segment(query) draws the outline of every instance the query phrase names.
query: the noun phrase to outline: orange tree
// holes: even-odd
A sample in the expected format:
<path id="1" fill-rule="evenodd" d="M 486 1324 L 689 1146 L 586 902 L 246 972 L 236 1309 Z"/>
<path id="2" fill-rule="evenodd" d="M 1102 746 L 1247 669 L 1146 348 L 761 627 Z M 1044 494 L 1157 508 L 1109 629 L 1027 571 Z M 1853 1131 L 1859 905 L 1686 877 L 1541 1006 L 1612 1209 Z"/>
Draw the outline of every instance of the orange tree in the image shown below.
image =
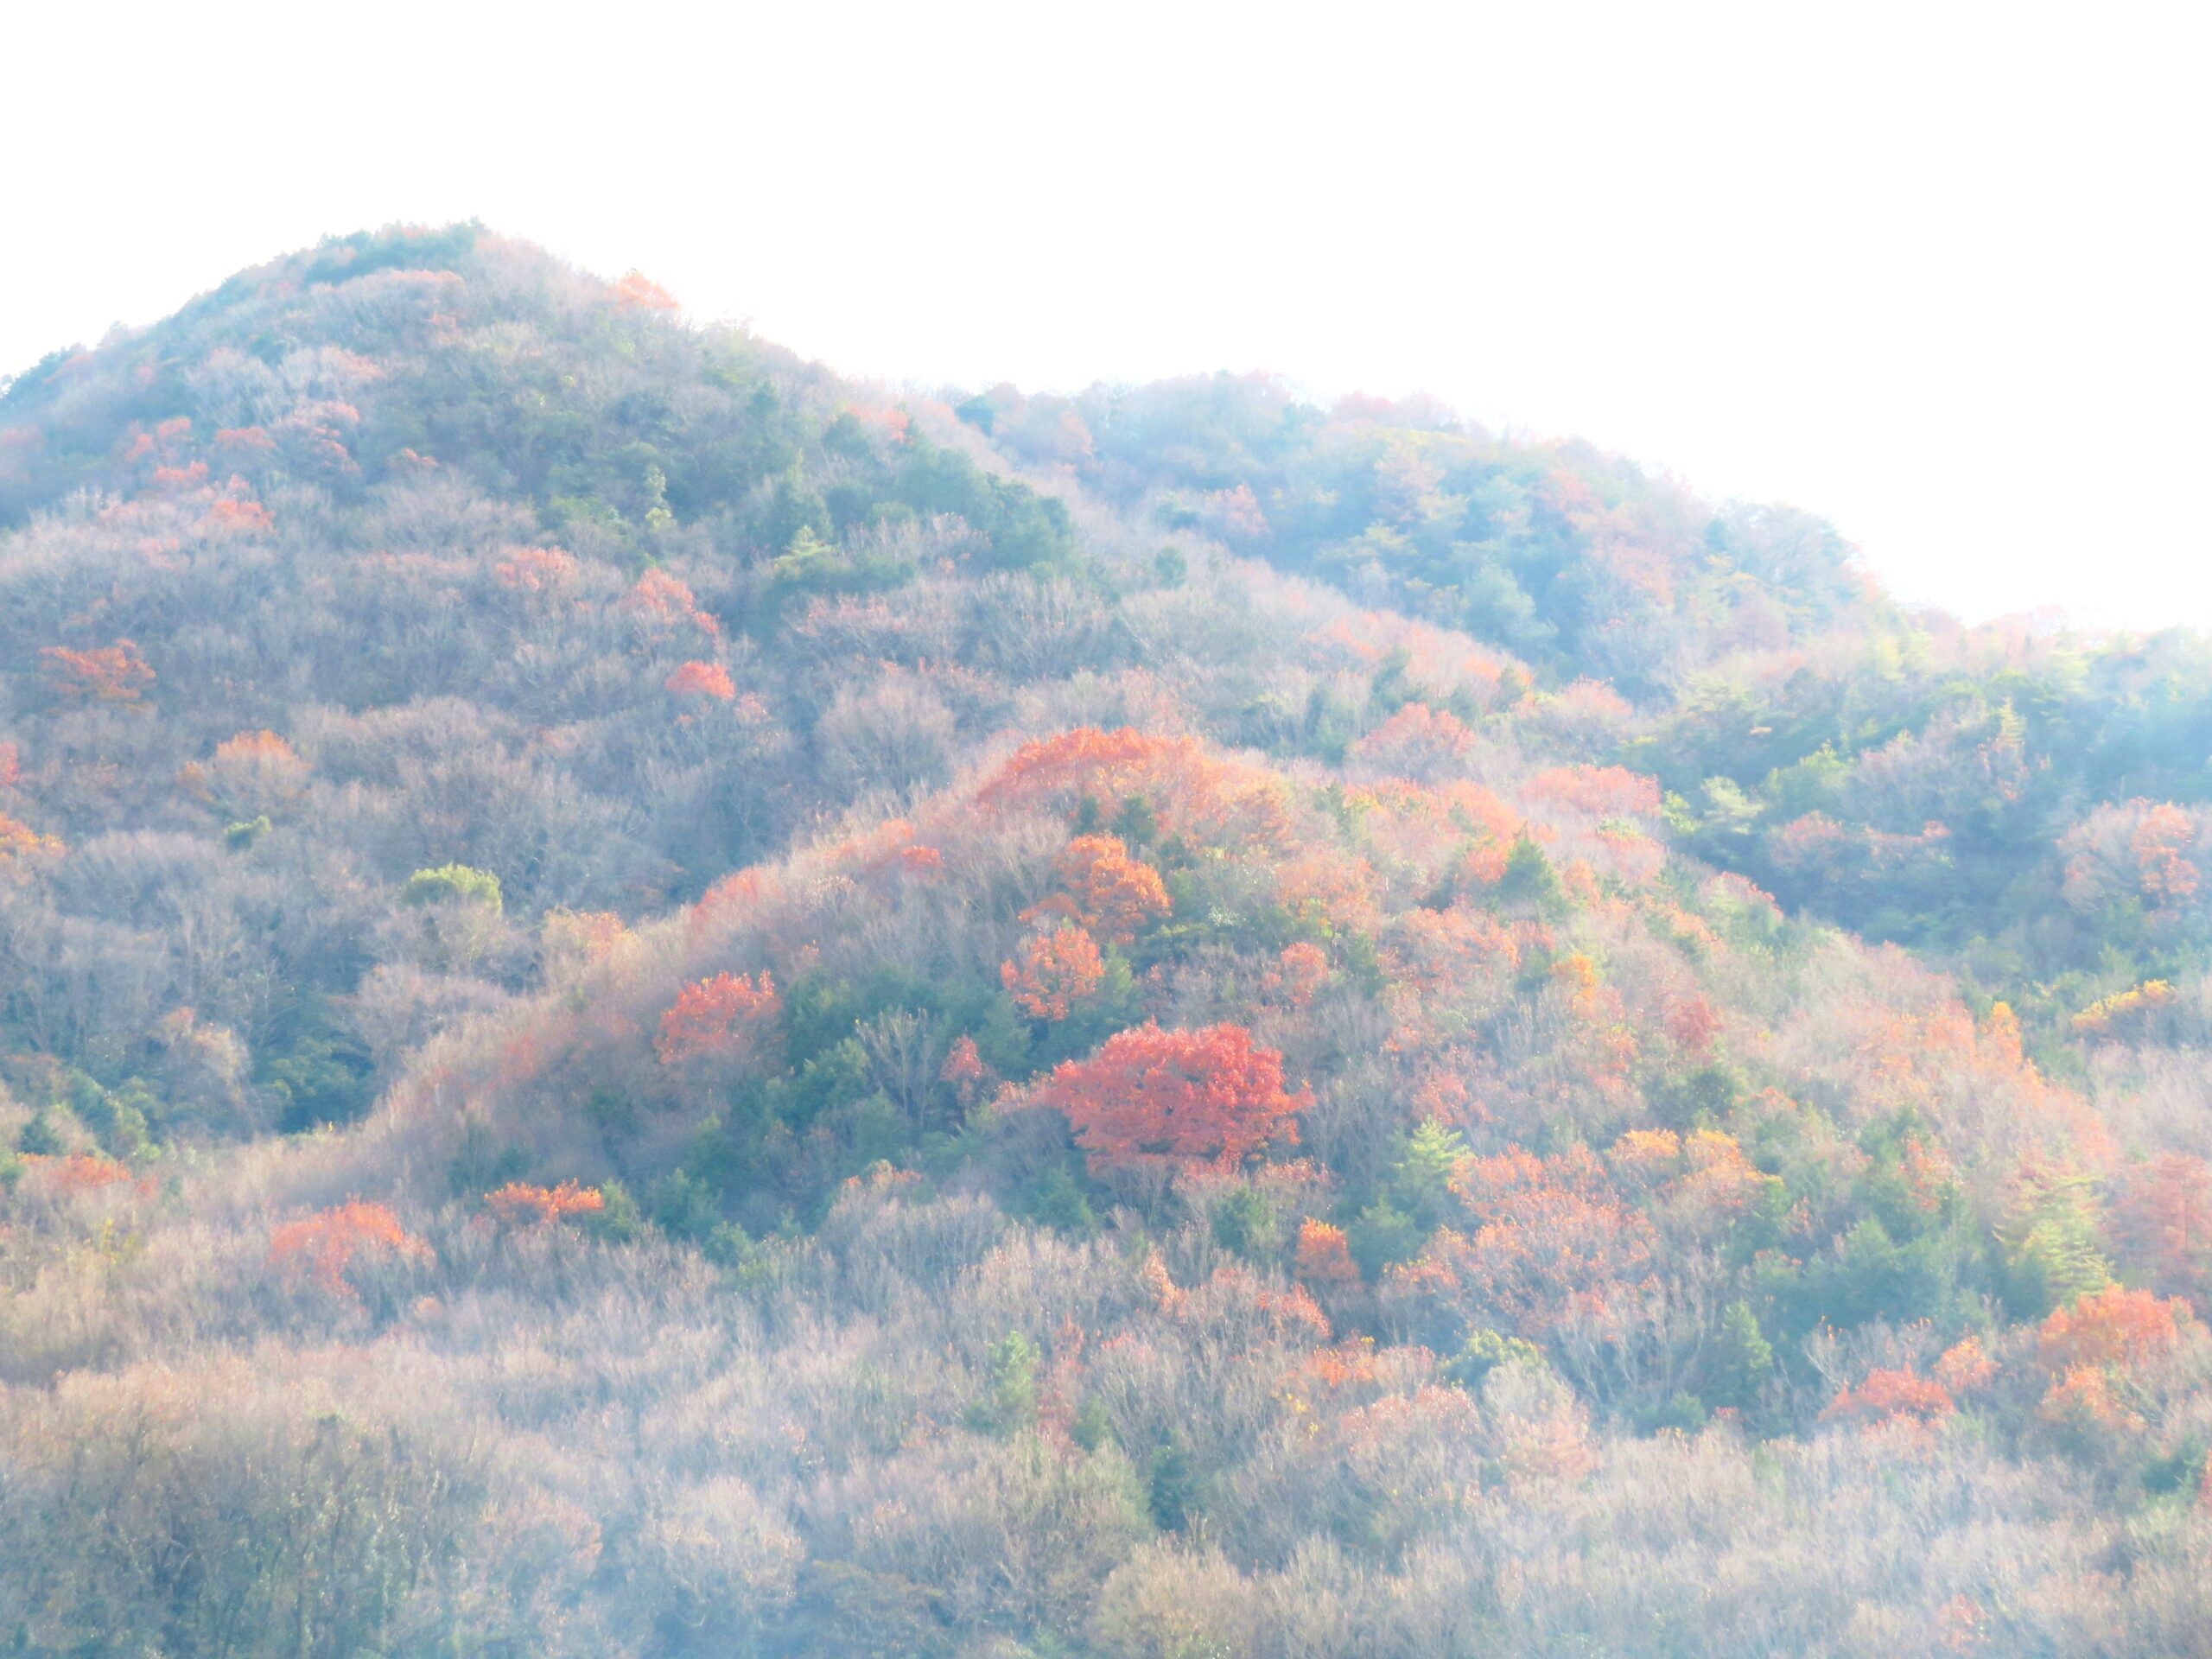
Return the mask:
<path id="1" fill-rule="evenodd" d="M 1174 1161 L 1211 1160 L 1223 1167 L 1237 1165 L 1278 1135 L 1295 1140 L 1295 1116 L 1309 1103 L 1307 1093 L 1285 1091 L 1281 1052 L 1255 1045 L 1248 1030 L 1228 1023 L 1182 1031 L 1149 1025 L 1116 1033 L 1090 1058 L 1064 1062 L 1039 1087 L 1039 1100 L 1064 1112 L 1095 1169 L 1135 1167 Z"/>

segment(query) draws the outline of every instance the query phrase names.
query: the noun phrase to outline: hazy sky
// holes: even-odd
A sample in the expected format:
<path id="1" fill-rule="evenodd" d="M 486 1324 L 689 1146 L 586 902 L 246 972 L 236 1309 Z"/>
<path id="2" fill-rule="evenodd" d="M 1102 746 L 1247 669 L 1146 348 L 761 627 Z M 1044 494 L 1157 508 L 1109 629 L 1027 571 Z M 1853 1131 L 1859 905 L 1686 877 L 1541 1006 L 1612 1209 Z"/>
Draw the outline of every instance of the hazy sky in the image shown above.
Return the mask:
<path id="1" fill-rule="evenodd" d="M 335 232 L 474 216 L 610 275 L 639 267 L 703 316 L 728 315 L 842 369 L 899 379 L 1055 388 L 1222 367 L 1278 369 L 1316 392 L 1431 391 L 1491 426 L 1584 435 L 1717 494 L 1784 499 L 1833 518 L 1897 591 L 1977 616 L 2052 605 L 2104 623 L 2212 625 L 2212 518 L 2198 500 L 2212 448 L 2211 9 L 2196 6 L 1688 5 L 961 6 L 2 6 L 0 373 L 122 321 L 149 322 L 236 269 Z"/>

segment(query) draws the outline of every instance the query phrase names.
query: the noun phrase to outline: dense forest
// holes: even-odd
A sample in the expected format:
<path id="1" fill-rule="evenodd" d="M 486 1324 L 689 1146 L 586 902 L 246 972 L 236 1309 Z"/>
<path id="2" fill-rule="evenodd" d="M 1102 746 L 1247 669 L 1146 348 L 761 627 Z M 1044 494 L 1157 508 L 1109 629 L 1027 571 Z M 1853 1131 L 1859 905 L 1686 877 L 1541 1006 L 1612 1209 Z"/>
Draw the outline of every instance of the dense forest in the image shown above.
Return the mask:
<path id="1" fill-rule="evenodd" d="M 0 1650 L 42 1655 L 906 1655 L 991 1659 L 2212 1653 L 2212 652 L 2194 633 L 2088 639 L 1906 612 L 1824 523 L 1789 509 L 1713 504 L 1586 446 L 1500 441 L 1427 401 L 1309 403 L 1267 377 L 1216 376 L 1058 396 L 850 383 L 734 327 L 697 326 L 642 275 L 610 283 L 469 225 L 352 236 L 240 274 L 159 325 L 54 355 L 0 385 Z"/>

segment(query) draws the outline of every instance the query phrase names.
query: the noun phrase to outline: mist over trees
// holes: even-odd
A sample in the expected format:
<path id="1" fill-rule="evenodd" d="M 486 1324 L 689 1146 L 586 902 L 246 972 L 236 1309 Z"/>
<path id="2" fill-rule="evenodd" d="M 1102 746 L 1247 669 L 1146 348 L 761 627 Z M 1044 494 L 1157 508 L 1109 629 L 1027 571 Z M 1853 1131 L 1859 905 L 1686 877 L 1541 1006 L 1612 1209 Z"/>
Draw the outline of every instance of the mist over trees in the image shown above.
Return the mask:
<path id="1" fill-rule="evenodd" d="M 24 1653 L 1094 1656 L 2202 1654 L 2212 1624 L 2212 1123 L 2203 1084 L 2212 1031 L 2212 658 L 2195 635 L 2080 639 L 1901 610 L 1826 524 L 1787 509 L 1714 505 L 1583 445 L 1504 442 L 1421 400 L 1312 405 L 1267 377 L 1224 375 L 1058 396 L 847 383 L 738 329 L 696 327 L 645 276 L 606 283 L 473 226 L 352 236 L 238 275 L 162 324 L 47 359 L 0 389 L 0 1645 Z"/>

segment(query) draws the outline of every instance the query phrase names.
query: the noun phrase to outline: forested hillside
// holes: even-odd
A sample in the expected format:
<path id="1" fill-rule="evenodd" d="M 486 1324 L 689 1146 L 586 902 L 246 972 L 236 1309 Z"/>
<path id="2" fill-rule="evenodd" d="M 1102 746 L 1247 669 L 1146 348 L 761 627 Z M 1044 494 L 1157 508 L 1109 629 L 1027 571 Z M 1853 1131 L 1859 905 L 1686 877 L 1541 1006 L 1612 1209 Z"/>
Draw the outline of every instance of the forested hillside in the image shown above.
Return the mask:
<path id="1" fill-rule="evenodd" d="M 933 1655 L 950 1659 L 1260 1659 L 1260 1656 L 2203 1654 L 2212 1624 L 2212 655 L 2196 635 L 2087 640 L 1902 611 L 1825 524 L 1788 509 L 1720 505 L 1584 446 L 1502 442 L 1423 402 L 1310 404 L 1265 377 L 1217 377 L 1058 397 L 854 385 L 734 328 L 696 327 L 645 276 L 607 283 L 466 226 L 351 237 L 237 276 L 162 324 L 47 359 L 0 390 L 0 1649 L 33 1654 Z"/>

